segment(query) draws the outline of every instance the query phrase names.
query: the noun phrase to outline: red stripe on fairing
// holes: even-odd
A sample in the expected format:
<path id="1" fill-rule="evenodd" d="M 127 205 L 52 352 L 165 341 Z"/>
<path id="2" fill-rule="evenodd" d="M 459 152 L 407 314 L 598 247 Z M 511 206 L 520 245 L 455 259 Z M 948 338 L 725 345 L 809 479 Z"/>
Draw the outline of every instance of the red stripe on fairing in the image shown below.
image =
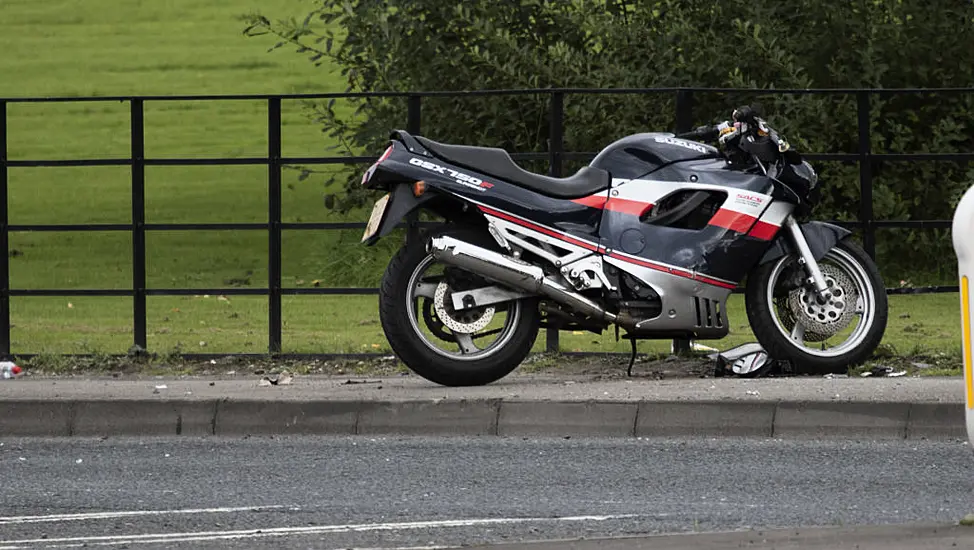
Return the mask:
<path id="1" fill-rule="evenodd" d="M 558 239 L 592 251 L 598 251 L 599 247 L 597 245 L 576 239 L 562 234 L 547 228 L 502 212 L 497 211 L 485 206 L 479 206 L 477 207 L 485 213 L 500 218 Z"/>
<path id="2" fill-rule="evenodd" d="M 698 274 L 694 274 L 693 279 L 698 280 L 707 284 L 720 287 L 727 289 L 733 289 L 737 288 L 737 285 L 709 277 L 704 275 Z"/>
<path id="3" fill-rule="evenodd" d="M 572 199 L 572 202 L 593 208 L 603 209 L 607 200 L 607 196 L 603 195 L 593 195 L 577 199 Z"/>
<path id="4" fill-rule="evenodd" d="M 753 216 L 725 209 L 719 209 L 718 211 L 709 222 L 709 225 L 719 226 L 739 233 L 747 233 L 749 229 L 753 226 L 757 218 Z"/>
<path id="5" fill-rule="evenodd" d="M 602 253 L 606 251 L 605 247 L 576 239 L 512 215 L 501 212 L 478 204 L 479 209 L 485 213 L 511 222 L 526 228 L 534 230 L 563 241 L 590 250 Z M 610 253 L 609 256 L 616 259 L 685 278 L 728 289 L 736 288 L 735 284 L 726 282 L 703 275 L 682 270 L 678 268 L 655 263 L 644 260 L 621 255 L 617 253 Z"/>
<path id="6" fill-rule="evenodd" d="M 572 202 L 593 208 L 602 209 L 623 213 L 636 216 L 641 216 L 646 212 L 653 207 L 653 203 L 646 202 L 627 199 L 613 198 L 609 198 L 604 195 L 599 194 L 572 200 Z"/>
<path id="7" fill-rule="evenodd" d="M 763 240 L 771 240 L 777 233 L 780 228 L 780 226 L 765 222 L 759 219 L 756 222 L 749 232 L 749 236 Z"/>
<path id="8" fill-rule="evenodd" d="M 728 289 L 734 289 L 737 285 L 716 279 L 690 271 L 685 271 L 681 269 L 651 262 L 644 260 L 621 255 L 616 253 L 610 253 L 609 257 L 619 260 L 684 278 L 695 280 L 708 284 Z"/>
<path id="9" fill-rule="evenodd" d="M 617 212 L 633 215 L 639 217 L 653 207 L 652 203 L 627 199 L 611 198 L 606 202 L 606 209 Z"/>

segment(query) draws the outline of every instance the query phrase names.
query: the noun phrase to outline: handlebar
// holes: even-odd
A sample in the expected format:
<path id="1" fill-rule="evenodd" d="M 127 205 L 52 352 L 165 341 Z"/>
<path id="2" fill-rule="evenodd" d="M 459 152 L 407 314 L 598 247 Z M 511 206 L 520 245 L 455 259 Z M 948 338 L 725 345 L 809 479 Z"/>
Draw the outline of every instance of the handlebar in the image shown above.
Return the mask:
<path id="1" fill-rule="evenodd" d="M 744 123 L 750 126 L 757 126 L 757 118 L 761 117 L 760 106 L 752 106 L 746 105 L 741 107 L 740 107 L 733 112 L 732 117 L 735 121 Z"/>
<path id="2" fill-rule="evenodd" d="M 700 126 L 694 130 L 686 133 L 677 134 L 676 137 L 683 139 L 687 139 L 697 141 L 715 141 L 719 136 L 719 129 L 715 126 Z"/>
<path id="3" fill-rule="evenodd" d="M 720 126 L 701 126 L 689 132 L 675 134 L 677 138 L 701 141 L 715 141 L 720 135 Z M 746 105 L 733 110 L 732 119 L 736 122 L 747 124 L 751 128 L 757 127 L 761 109 L 759 105 L 751 106 Z"/>

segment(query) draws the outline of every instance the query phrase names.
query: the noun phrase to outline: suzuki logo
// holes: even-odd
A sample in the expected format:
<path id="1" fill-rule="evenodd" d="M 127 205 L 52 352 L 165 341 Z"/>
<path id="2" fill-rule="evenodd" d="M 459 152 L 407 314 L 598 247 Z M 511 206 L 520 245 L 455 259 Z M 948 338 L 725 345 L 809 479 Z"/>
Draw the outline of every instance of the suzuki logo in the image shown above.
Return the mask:
<path id="1" fill-rule="evenodd" d="M 656 137 L 654 138 L 657 143 L 661 143 L 678 146 L 693 150 L 704 154 L 708 153 L 708 149 L 704 146 L 685 140 L 668 137 Z"/>

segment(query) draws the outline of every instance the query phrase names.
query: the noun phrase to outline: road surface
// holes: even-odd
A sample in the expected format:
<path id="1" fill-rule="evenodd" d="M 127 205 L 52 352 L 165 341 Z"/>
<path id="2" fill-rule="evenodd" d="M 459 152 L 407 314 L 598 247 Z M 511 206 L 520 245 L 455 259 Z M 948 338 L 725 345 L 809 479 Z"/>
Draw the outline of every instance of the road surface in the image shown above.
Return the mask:
<path id="1" fill-rule="evenodd" d="M 779 527 L 954 522 L 974 510 L 974 454 L 964 442 L 877 442 L 744 439 L 590 439 L 310 437 L 182 438 L 0 439 L 0 548 L 57 546 L 170 547 L 406 548 L 569 538 L 719 531 Z"/>

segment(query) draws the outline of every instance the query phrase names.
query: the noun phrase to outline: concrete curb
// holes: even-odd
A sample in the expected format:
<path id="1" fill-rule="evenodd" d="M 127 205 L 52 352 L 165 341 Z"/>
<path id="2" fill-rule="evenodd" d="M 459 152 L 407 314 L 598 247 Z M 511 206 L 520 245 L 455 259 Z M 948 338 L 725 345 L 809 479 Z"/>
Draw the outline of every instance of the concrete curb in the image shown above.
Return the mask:
<path id="1" fill-rule="evenodd" d="M 283 401 L 231 399 L 193 400 L 25 400 L 0 402 L 0 436 L 127 436 L 344 435 L 515 436 L 552 437 L 656 437 L 660 436 L 755 437 L 841 439 L 967 439 L 963 404 L 891 402 L 736 401 L 530 401 L 513 399 L 378 401 L 321 400 Z"/>

